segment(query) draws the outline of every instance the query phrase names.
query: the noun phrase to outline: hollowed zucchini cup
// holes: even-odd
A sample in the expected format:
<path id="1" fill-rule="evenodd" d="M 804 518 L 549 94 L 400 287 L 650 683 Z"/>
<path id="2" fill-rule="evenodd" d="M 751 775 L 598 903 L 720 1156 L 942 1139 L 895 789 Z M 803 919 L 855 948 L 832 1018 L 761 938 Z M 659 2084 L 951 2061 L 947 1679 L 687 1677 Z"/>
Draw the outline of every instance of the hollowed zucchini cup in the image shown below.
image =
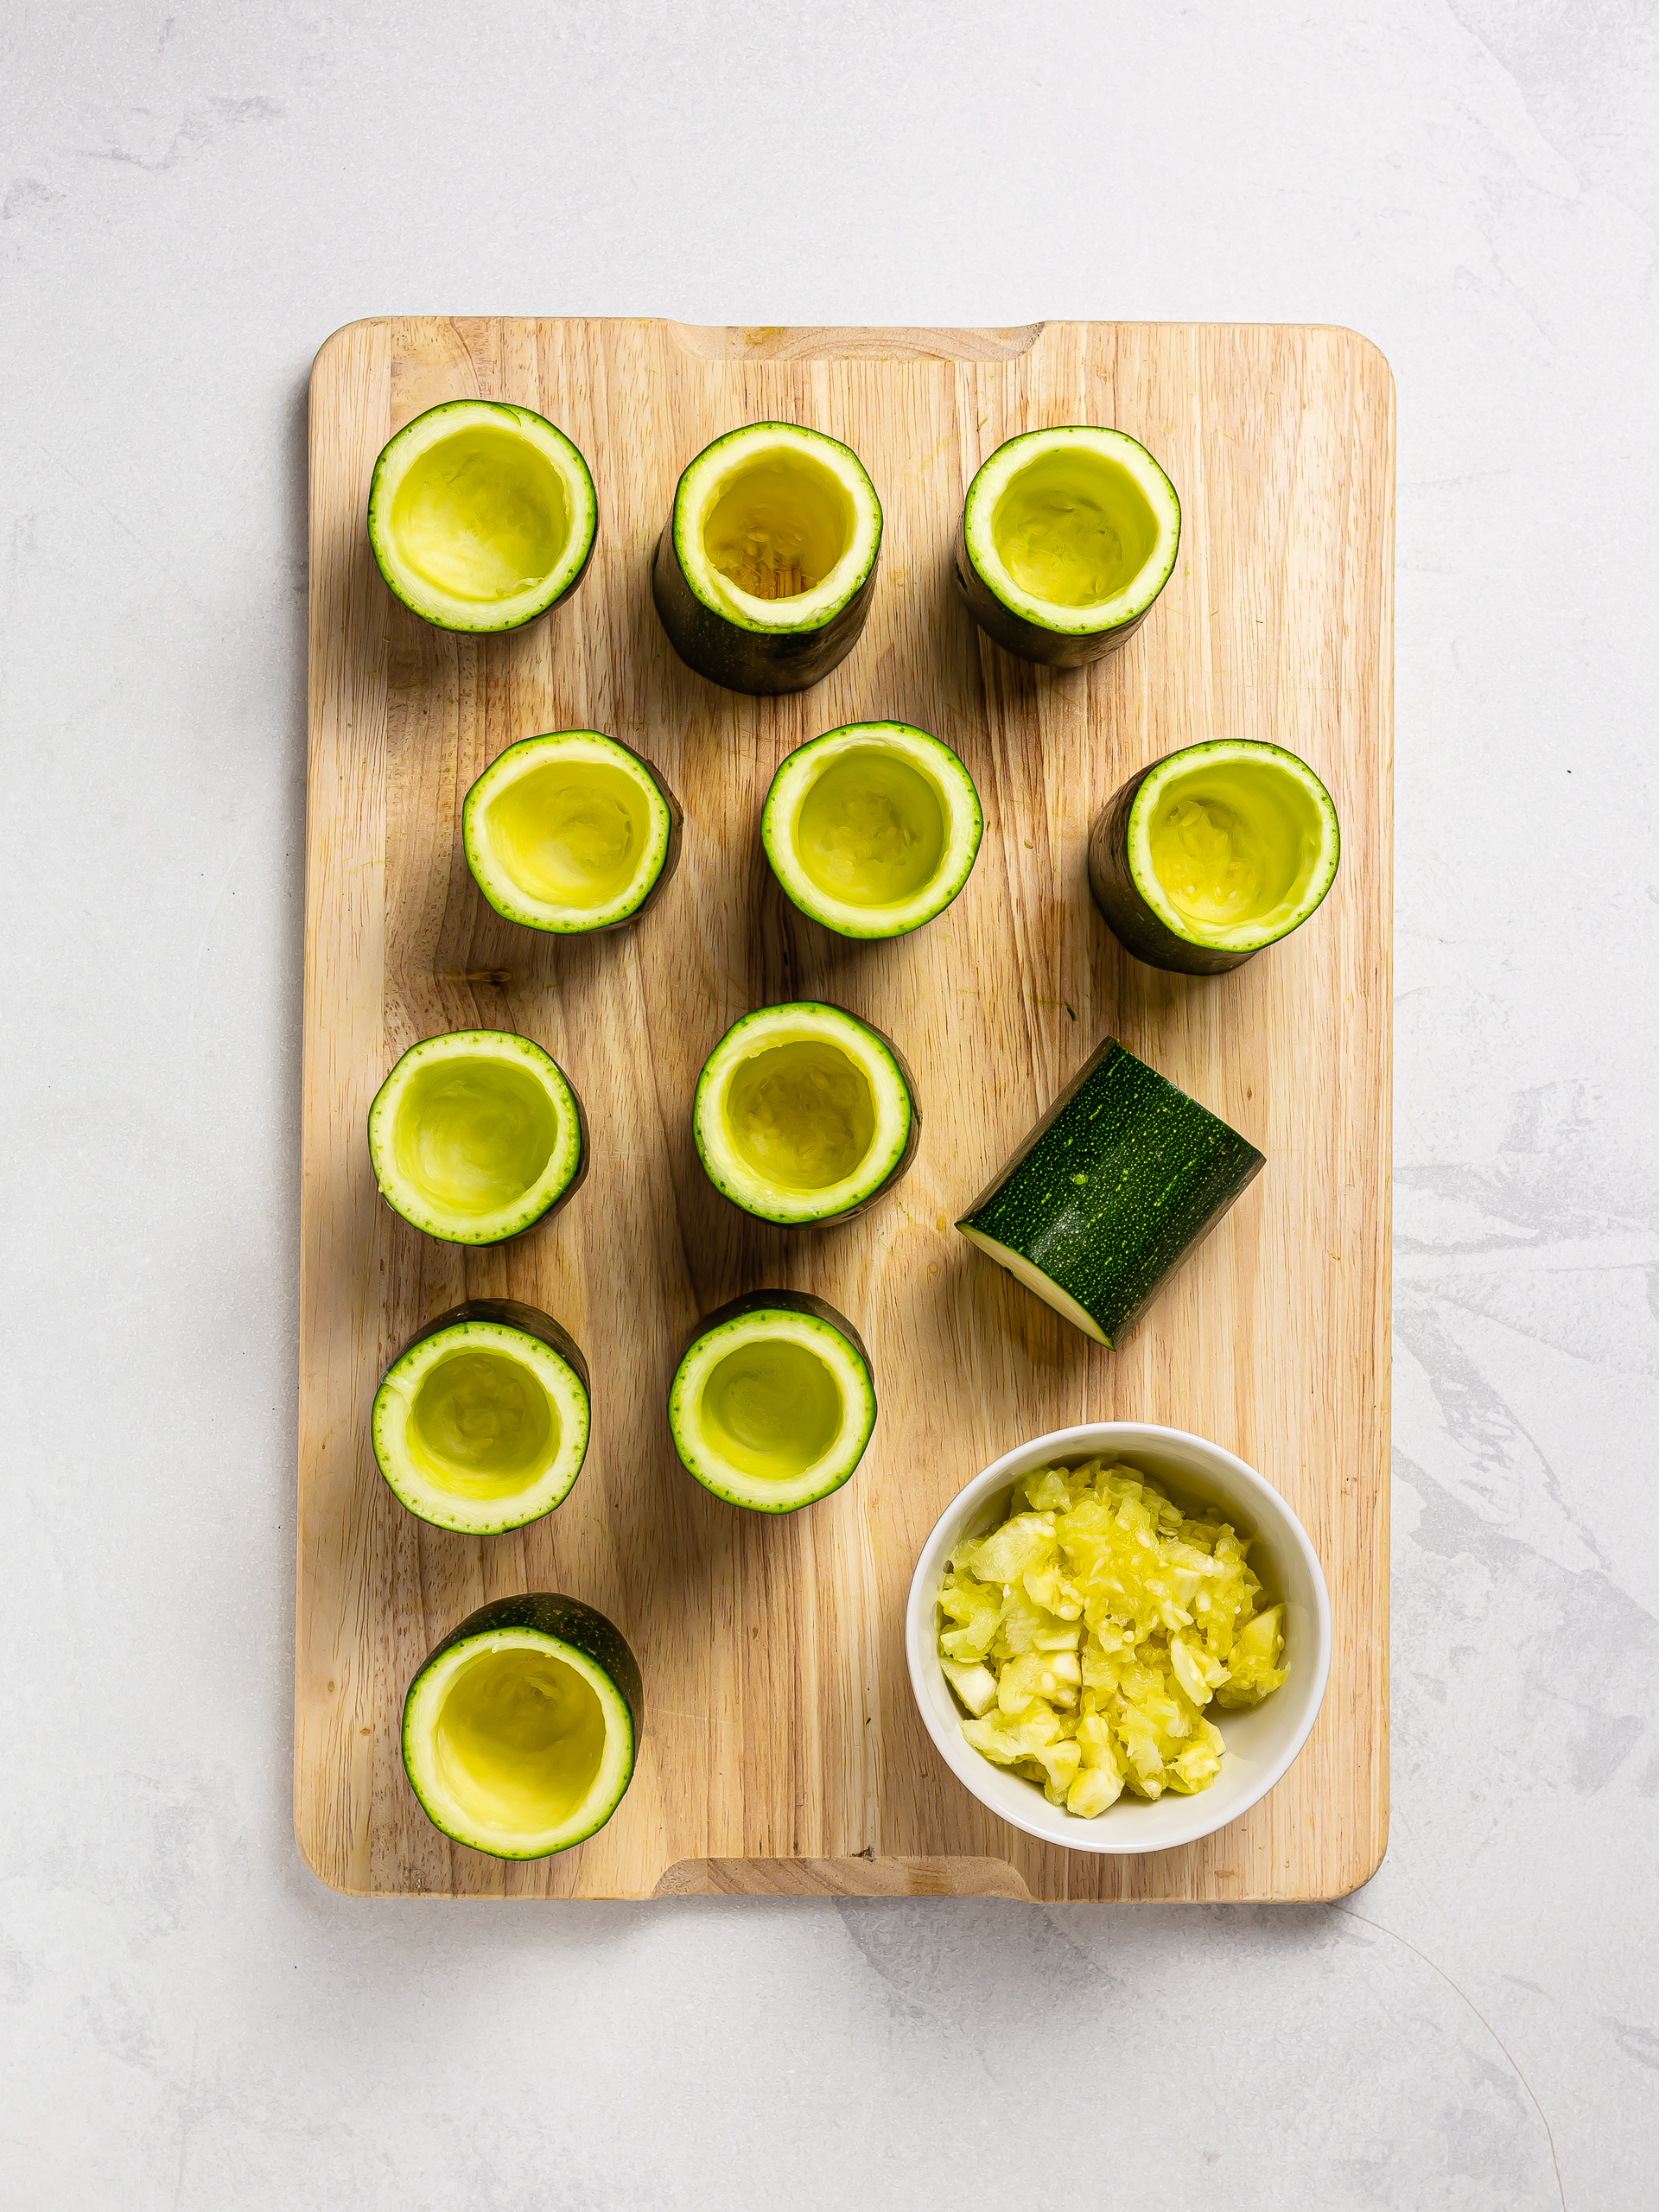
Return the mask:
<path id="1" fill-rule="evenodd" d="M 472 1030 L 448 1033 L 418 1043 L 401 1057 L 378 1092 L 368 1115 L 368 1147 L 381 1196 L 410 1224 L 442 1241 L 465 1245 L 494 1244 L 529 1230 L 569 1198 L 585 1178 L 588 1160 L 585 1116 L 574 1089 L 556 1063 L 534 1042 L 512 1033 Z"/>
<path id="2" fill-rule="evenodd" d="M 531 737 L 509 747 L 472 786 L 463 804 L 463 843 L 468 867 L 486 899 L 505 919 L 542 931 L 565 935 L 621 929 L 635 925 L 663 890 L 678 864 L 683 816 L 672 791 L 654 766 L 630 747 L 597 731 L 569 730 Z"/>
<path id="3" fill-rule="evenodd" d="M 847 725 L 810 741 L 785 758 L 773 777 L 762 814 L 762 836 L 769 863 L 786 894 L 800 911 L 843 937 L 868 939 L 892 938 L 918 928 L 944 910 L 964 887 L 979 849 L 984 823 L 977 792 L 965 767 L 951 748 L 917 728 L 893 721 Z"/>
<path id="4" fill-rule="evenodd" d="M 895 1046 L 881 1033 L 838 1007 L 817 1002 L 798 1002 L 760 1010 L 739 1020 L 721 1040 L 702 1069 L 694 1103 L 693 1133 L 705 1171 L 720 1192 L 747 1212 L 784 1227 L 818 1225 L 854 1217 L 895 1183 L 909 1166 L 920 1132 L 912 1079 Z"/>
<path id="5" fill-rule="evenodd" d="M 1148 965 L 1200 976 L 1230 970 L 1300 927 L 1322 902 L 1335 879 L 1341 853 L 1336 810 L 1324 785 L 1305 761 L 1283 747 L 1257 741 L 1211 741 L 1168 754 L 1123 785 L 1095 821 L 1088 854 L 1090 889 L 1103 916 L 1127 950 Z"/>
<path id="6" fill-rule="evenodd" d="M 491 1535 L 526 1525 L 556 1509 L 568 1495 L 584 1462 L 590 1431 L 589 1373 L 578 1346 L 551 1317 L 517 1300 L 482 1300 L 466 1302 L 433 1319 L 410 1340 L 384 1376 L 373 1402 L 371 1433 L 377 1462 L 390 1488 L 409 1510 L 432 1525 L 473 1535 Z"/>
<path id="7" fill-rule="evenodd" d="M 852 449 L 830 436 L 791 424 L 763 422 L 726 434 L 697 454 L 682 474 L 652 566 L 653 597 L 665 632 L 679 657 L 698 674 L 730 690 L 759 696 L 806 689 L 825 677 L 851 650 L 867 618 L 882 533 L 882 511 L 869 477 Z"/>
<path id="8" fill-rule="evenodd" d="M 1122 645 L 1145 619 L 1173 571 L 1179 548 L 1181 520 L 1179 497 L 1161 467 L 1139 442 L 1114 429 L 1069 426 L 1027 433 L 1006 442 L 983 463 L 971 483 L 958 531 L 956 576 L 976 621 L 994 641 L 1015 656 L 1059 669 L 1083 665 Z"/>
<path id="9" fill-rule="evenodd" d="M 503 1859 L 531 1859 L 564 1851 L 594 1835 L 613 1815 L 632 1780 L 645 1713 L 640 1670 L 626 1641 L 607 1617 L 576 1599 L 547 1592 L 494 1600 L 472 1614 L 429 1655 L 409 1686 L 401 1735 L 404 1767 L 416 1796 L 435 1827 L 456 1841 Z"/>
<path id="10" fill-rule="evenodd" d="M 767 1513 L 789 1513 L 829 1496 L 849 1480 L 868 1443 L 877 1415 L 873 1370 L 859 1332 L 833 1306 L 808 1294 L 766 1290 L 733 1301 L 702 1321 L 684 1352 L 671 1388 L 668 1414 L 677 1451 L 686 1470 L 713 1495 L 735 1506 Z"/>
<path id="11" fill-rule="evenodd" d="M 527 408 L 496 402 L 464 400 L 442 404 L 415 418 L 387 442 L 376 462 L 368 501 L 368 533 L 375 560 L 390 589 L 412 613 L 437 627 L 470 634 L 515 630 L 546 613 L 575 589 L 591 557 L 597 535 L 597 502 L 591 473 L 575 445 L 551 423 Z"/>

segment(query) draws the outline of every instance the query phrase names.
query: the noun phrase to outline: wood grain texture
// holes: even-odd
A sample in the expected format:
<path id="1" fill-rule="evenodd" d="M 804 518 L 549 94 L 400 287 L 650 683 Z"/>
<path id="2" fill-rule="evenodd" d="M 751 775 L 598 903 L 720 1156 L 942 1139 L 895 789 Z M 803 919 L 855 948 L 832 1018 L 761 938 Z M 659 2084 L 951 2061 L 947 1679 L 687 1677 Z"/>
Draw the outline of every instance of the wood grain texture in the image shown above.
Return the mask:
<path id="1" fill-rule="evenodd" d="M 1386 1841 L 1393 391 L 1386 363 L 1351 332 L 1297 327 L 1052 323 L 1012 331 L 688 330 L 666 322 L 415 318 L 353 324 L 321 349 L 311 383 L 310 658 L 296 1746 L 296 1831 L 316 1874 L 348 1893 L 615 1897 L 708 1892 L 1267 1900 L 1339 1896 L 1373 1872 Z M 1329 1579 L 1336 1633 L 1330 1689 L 1307 1749 L 1268 1798 L 1214 1838 L 1181 1851 L 1109 1859 L 1042 1847 L 982 1812 L 935 1758 L 914 1711 L 902 1653 L 903 1599 L 916 1554 L 948 1497 L 1014 1442 L 1065 1424 L 1121 1415 L 1190 1427 L 1240 1453 L 1286 1493 L 1308 1528 Z M 1095 1348 L 956 1236 L 950 1225 L 1107 1032 L 1249 1135 L 1268 1167 L 1116 1355 Z M 449 1843 L 425 1821 L 402 1777 L 397 1726 L 404 1687 L 427 1650 L 484 1599 L 531 1586 L 569 1592 L 615 1619 L 642 1663 L 648 1711 L 635 1783 L 599 1836 L 553 1860 L 507 1866 Z M 846 439 L 870 468 L 887 518 L 878 591 L 860 645 L 822 686 L 779 701 L 721 692 L 675 659 L 652 608 L 647 565 L 681 467 L 715 434 L 772 416 Z M 1165 976 L 1122 955 L 1088 899 L 1084 849 L 1092 814 L 1126 776 L 1172 747 L 1217 734 L 1272 738 L 1307 757 L 1334 792 L 1344 839 L 1335 891 L 1302 932 L 1230 976 Z M 1185 516 L 1178 570 L 1150 620 L 1117 655 L 1071 676 L 1034 670 L 982 641 L 949 584 L 949 543 L 973 470 L 1008 435 L 1069 421 L 1116 424 L 1145 441 L 1173 477 Z M 514 399 L 549 415 L 585 452 L 600 488 L 599 550 L 570 603 L 513 637 L 474 641 L 431 631 L 393 602 L 372 567 L 363 522 L 372 464 L 391 431 L 442 398 Z M 543 1307 L 574 1333 L 594 1368 L 594 1446 L 567 1503 L 533 1529 L 480 1541 L 430 1529 L 405 1513 L 376 1472 L 367 1415 L 382 1369 L 424 1319 L 466 1297 L 508 1295 Z M 753 1006 L 808 995 L 840 1002 L 893 1036 L 918 1075 L 925 1128 L 915 1167 L 893 1196 L 843 1228 L 791 1235 L 743 1217 L 702 1177 L 689 1129 L 696 1072 L 728 1023 Z M 590 1112 L 594 1166 L 579 1198 L 541 1230 L 496 1251 L 463 1253 L 423 1238 L 378 1202 L 364 1139 L 369 1099 L 394 1058 L 419 1037 L 467 1025 L 519 1029 L 569 1069 Z M 758 836 L 760 800 L 780 757 L 820 730 L 866 717 L 914 721 L 957 748 L 981 790 L 987 836 L 967 891 L 929 928 L 890 945 L 850 945 L 801 918 L 770 878 Z M 677 1356 L 698 1316 L 747 1289 L 812 1290 L 852 1316 L 873 1350 L 881 1417 L 859 1474 L 830 1501 L 777 1522 L 720 1505 L 679 1468 L 662 1411 Z M 550 940 L 500 920 L 476 893 L 461 853 L 460 804 L 473 779 L 514 740 L 571 725 L 602 728 L 649 754 L 685 805 L 681 872 L 639 931 L 581 944 Z"/>

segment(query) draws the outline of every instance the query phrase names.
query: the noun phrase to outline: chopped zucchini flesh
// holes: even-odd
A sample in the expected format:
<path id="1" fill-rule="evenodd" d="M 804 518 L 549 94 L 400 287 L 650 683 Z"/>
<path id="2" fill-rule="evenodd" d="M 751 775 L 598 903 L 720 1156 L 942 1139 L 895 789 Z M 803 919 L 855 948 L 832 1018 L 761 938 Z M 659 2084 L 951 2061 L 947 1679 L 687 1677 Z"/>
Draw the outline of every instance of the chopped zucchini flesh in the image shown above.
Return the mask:
<path id="1" fill-rule="evenodd" d="M 986 1535 L 957 1543 L 941 1591 L 939 1649 L 947 1679 L 969 1713 L 963 1735 L 981 1754 L 1040 1783 L 1050 1802 L 1090 1819 L 1105 1811 L 1125 1789 L 1144 1799 L 1207 1788 L 1219 1772 L 1224 1741 L 1204 1708 L 1253 1707 L 1283 1681 L 1283 1605 L 1256 1611 L 1262 1586 L 1246 1562 L 1249 1542 L 1218 1517 L 1189 1517 L 1153 1479 L 1125 1463 L 1095 1459 L 1079 1466 L 1038 1469 L 1014 1485 L 1009 1517 Z"/>

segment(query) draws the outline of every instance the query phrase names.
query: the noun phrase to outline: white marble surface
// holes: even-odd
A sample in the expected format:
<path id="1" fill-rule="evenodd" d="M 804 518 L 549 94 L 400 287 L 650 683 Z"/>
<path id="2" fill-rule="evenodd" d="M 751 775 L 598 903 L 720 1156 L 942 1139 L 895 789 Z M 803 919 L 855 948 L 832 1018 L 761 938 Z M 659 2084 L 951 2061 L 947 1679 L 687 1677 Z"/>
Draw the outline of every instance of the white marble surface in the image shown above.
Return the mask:
<path id="1" fill-rule="evenodd" d="M 1639 2212 L 1656 2201 L 1655 1460 L 1659 1381 L 1656 1067 L 1654 262 L 1659 21 L 1644 0 L 1109 4 L 479 5 L 14 0 L 0 28 L 0 689 L 5 737 L 4 1481 L 0 1491 L 8 1681 L 0 1705 L 0 2198 L 10 2212 L 591 2209 L 1098 2204 Z M 1338 321 L 1379 341 L 1399 379 L 1398 1297 L 1393 1845 L 1376 1881 L 1335 1909 L 1190 1911 L 920 1904 L 502 1910 L 342 1902 L 297 1860 L 289 1816 L 303 648 L 302 391 L 315 346 L 357 315 L 413 308 L 668 313 L 695 321 L 1010 321 L 1054 315 Z"/>

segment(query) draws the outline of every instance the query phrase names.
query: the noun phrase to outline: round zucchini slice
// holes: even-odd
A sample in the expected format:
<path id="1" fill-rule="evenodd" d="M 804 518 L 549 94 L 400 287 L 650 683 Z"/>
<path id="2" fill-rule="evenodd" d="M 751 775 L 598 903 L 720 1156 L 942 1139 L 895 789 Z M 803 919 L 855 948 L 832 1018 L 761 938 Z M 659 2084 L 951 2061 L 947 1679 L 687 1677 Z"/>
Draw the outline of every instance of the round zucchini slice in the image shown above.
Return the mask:
<path id="1" fill-rule="evenodd" d="M 854 1326 L 831 1306 L 810 1295 L 768 1290 L 736 1300 L 702 1321 L 685 1351 L 670 1389 L 669 1418 L 677 1451 L 686 1469 L 713 1495 L 736 1506 L 771 1514 L 793 1511 L 833 1493 L 849 1479 L 867 1447 L 877 1416 L 874 1378 L 865 1345 Z"/>
<path id="2" fill-rule="evenodd" d="M 1214 1227 L 1265 1164 L 1263 1155 L 1224 1122 L 1109 1037 L 1099 1046 L 957 1227 L 972 1243 L 1096 1343 L 1116 1350 L 1147 1303 Z"/>
<path id="3" fill-rule="evenodd" d="M 380 1471 L 404 1506 L 430 1524 L 475 1535 L 520 1528 L 553 1510 L 571 1490 L 586 1456 L 590 1425 L 588 1370 L 581 1351 L 558 1324 L 536 1308 L 506 1299 L 468 1301 L 438 1316 L 412 1338 L 385 1375 L 373 1402 L 371 1437 Z"/>
<path id="4" fill-rule="evenodd" d="M 678 861 L 683 817 L 677 799 L 655 767 L 631 748 L 596 731 L 570 730 L 527 738 L 508 747 L 471 787 L 463 805 L 463 842 L 469 869 L 488 903 L 507 920 L 557 934 L 623 929 L 636 924 L 668 881 Z"/>
<path id="5" fill-rule="evenodd" d="M 851 650 L 867 619 L 882 531 L 882 512 L 868 474 L 850 448 L 821 433 L 785 423 L 764 421 L 727 434 L 699 453 L 683 473 L 653 562 L 653 597 L 664 630 L 679 657 L 698 674 L 730 690 L 762 696 L 804 690 L 823 679 Z"/>
<path id="6" fill-rule="evenodd" d="M 451 1840 L 504 1859 L 530 1859 L 563 1852 L 594 1835 L 613 1815 L 632 1780 L 645 1711 L 639 1667 L 625 1640 L 607 1617 L 574 1599 L 548 1592 L 494 1600 L 473 1613 L 429 1655 L 409 1687 L 403 1714 L 402 1755 L 410 1784 L 428 1818 Z"/>
<path id="7" fill-rule="evenodd" d="M 442 1241 L 470 1246 L 497 1243 L 531 1228 L 573 1194 L 588 1171 L 586 1120 L 575 1090 L 557 1065 L 534 1042 L 512 1033 L 472 1030 L 444 1034 L 416 1044 L 400 1058 L 373 1100 L 368 1119 L 369 1151 L 381 1195 L 411 1225 Z"/>
<path id="8" fill-rule="evenodd" d="M 762 836 L 768 860 L 785 892 L 800 911 L 843 937 L 868 939 L 893 938 L 914 930 L 942 912 L 964 887 L 979 849 L 984 823 L 977 792 L 962 761 L 950 747 L 917 728 L 893 721 L 847 725 L 810 741 L 785 758 L 773 778 L 763 811 Z"/>
<path id="9" fill-rule="evenodd" d="M 1122 785 L 1097 817 L 1090 840 L 1089 870 L 1092 894 L 1104 918 L 1128 950 L 1150 965 L 1178 972 L 1213 975 L 1236 967 L 1299 927 L 1323 901 L 1338 872 L 1341 841 L 1336 810 L 1322 781 L 1300 757 L 1275 745 L 1258 741 L 1211 741 L 1169 753 Z"/>
<path id="10" fill-rule="evenodd" d="M 390 589 L 410 611 L 434 626 L 469 634 L 512 631 L 545 613 L 576 588 L 592 555 L 597 535 L 597 501 L 591 473 L 575 445 L 551 423 L 529 409 L 503 403 L 465 400 L 442 404 L 418 416 L 390 440 L 377 460 L 368 500 L 368 533 L 375 560 Z"/>
<path id="11" fill-rule="evenodd" d="M 1161 467 L 1139 442 L 1114 429 L 1069 426 L 1027 433 L 1007 441 L 982 464 L 969 486 L 958 534 L 955 572 L 970 611 L 985 634 L 1015 656 L 1055 667 L 1083 666 L 1122 645 L 1145 618 L 1171 575 L 1179 546 L 1179 499 Z"/>
<path id="12" fill-rule="evenodd" d="M 882 1033 L 836 1006 L 798 1001 L 758 1011 L 739 1020 L 720 1041 L 701 1071 L 694 1106 L 694 1135 L 705 1171 L 721 1194 L 750 1214 L 783 1226 L 815 1225 L 851 1218 L 899 1179 L 910 1164 L 920 1129 L 912 1081 L 896 1047 Z"/>

